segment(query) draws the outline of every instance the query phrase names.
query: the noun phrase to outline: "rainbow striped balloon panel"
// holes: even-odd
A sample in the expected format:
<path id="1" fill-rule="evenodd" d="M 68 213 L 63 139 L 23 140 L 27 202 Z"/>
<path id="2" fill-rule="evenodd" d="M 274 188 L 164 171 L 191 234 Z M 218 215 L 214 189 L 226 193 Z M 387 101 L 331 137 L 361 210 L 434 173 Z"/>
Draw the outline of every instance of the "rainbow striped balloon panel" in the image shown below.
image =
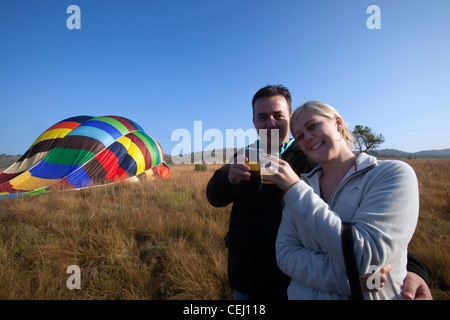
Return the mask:
<path id="1" fill-rule="evenodd" d="M 139 180 L 149 176 L 170 176 L 170 170 L 164 161 L 164 155 L 161 147 L 157 141 L 143 131 L 139 125 L 128 119 L 117 116 L 104 116 L 100 117 L 84 116 L 78 116 L 63 120 L 50 127 L 40 135 L 20 159 L 0 174 L 0 197 L 5 197 L 12 194 L 25 194 L 43 192 L 55 189 L 82 188 L 111 183 L 133 178 Z"/>

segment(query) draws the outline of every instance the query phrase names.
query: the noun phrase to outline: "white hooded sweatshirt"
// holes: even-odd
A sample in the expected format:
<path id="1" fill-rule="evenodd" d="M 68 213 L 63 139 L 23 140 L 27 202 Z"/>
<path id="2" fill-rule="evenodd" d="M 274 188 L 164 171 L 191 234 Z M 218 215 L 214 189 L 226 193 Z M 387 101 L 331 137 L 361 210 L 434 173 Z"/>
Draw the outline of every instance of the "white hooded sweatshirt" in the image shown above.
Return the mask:
<path id="1" fill-rule="evenodd" d="M 364 299 L 402 299 L 401 290 L 406 273 L 407 255 L 408 244 L 412 237 L 418 220 L 419 204 L 418 182 L 413 170 L 407 163 L 392 160 L 378 161 L 373 157 L 362 152 L 357 158 L 356 163 L 343 179 L 332 195 L 327 204 L 320 196 L 319 180 L 322 170 L 319 166 L 309 173 L 302 175 L 302 180 L 290 188 L 284 196 L 285 205 L 276 243 L 277 261 L 281 270 L 292 278 L 288 291 L 288 299 L 348 299 L 350 290 L 346 274 L 341 242 L 341 221 L 350 222 L 354 227 L 354 251 L 360 275 L 370 272 L 376 267 L 380 268 L 391 264 L 392 270 L 388 275 L 388 280 L 378 293 L 364 292 Z"/>

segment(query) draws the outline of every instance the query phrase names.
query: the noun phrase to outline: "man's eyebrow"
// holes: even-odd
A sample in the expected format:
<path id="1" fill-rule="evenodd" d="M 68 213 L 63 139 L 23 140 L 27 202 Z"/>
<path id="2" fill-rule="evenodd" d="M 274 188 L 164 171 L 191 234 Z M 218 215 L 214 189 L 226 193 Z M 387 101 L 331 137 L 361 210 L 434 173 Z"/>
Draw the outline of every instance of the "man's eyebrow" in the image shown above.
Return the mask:
<path id="1" fill-rule="evenodd" d="M 282 111 L 276 111 L 271 114 L 277 114 L 275 115 L 282 114 L 284 113 Z M 270 113 L 265 112 L 261 112 L 256 115 L 267 115 Z"/>

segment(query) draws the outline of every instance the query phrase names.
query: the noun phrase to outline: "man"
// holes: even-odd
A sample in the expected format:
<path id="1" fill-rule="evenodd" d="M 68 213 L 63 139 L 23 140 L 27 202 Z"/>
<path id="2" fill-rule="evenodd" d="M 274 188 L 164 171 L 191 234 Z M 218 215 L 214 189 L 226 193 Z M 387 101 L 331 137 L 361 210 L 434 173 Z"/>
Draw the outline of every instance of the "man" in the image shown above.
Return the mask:
<path id="1" fill-rule="evenodd" d="M 277 266 L 275 255 L 275 242 L 282 214 L 284 192 L 273 184 L 262 184 L 259 176 L 250 174 L 248 165 L 235 161 L 234 164 L 226 165 L 216 171 L 207 186 L 206 194 L 209 201 L 213 206 L 220 207 L 233 203 L 230 219 L 229 231 L 226 236 L 226 244 L 228 248 L 228 277 L 236 299 L 287 299 L 287 288 L 290 281 L 289 277 L 282 273 Z M 292 112 L 291 104 L 292 100 L 288 89 L 281 85 L 274 86 L 270 85 L 259 90 L 254 96 L 252 101 L 253 113 L 253 123 L 259 134 L 263 128 L 268 134 L 259 136 L 269 151 L 273 146 L 280 146 L 280 156 L 283 160 L 287 161 L 298 175 L 309 171 L 315 166 L 300 149 L 298 145 L 293 139 L 289 139 L 289 123 Z M 422 276 L 409 272 L 405 282 L 403 293 L 407 298 L 432 298 L 427 285 L 423 278 L 428 279 L 428 275 L 425 270 L 413 257 L 409 257 L 408 271 L 414 267 L 414 271 Z M 278 130 L 279 141 L 271 141 L 271 130 Z"/>

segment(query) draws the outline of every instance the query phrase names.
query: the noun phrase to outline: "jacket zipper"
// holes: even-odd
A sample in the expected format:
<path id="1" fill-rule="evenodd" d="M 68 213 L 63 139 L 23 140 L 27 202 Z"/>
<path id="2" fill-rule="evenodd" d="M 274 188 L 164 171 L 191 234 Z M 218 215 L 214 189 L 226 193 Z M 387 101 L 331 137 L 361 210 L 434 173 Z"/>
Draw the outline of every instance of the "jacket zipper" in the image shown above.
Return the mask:
<path id="1" fill-rule="evenodd" d="M 342 180 L 333 192 L 329 199 L 328 204 L 330 207 L 331 209 L 332 205 L 332 201 L 333 201 L 335 196 L 349 180 L 375 167 L 376 165 L 377 164 L 373 164 L 363 169 L 357 171 L 348 176 L 345 180 Z"/>

